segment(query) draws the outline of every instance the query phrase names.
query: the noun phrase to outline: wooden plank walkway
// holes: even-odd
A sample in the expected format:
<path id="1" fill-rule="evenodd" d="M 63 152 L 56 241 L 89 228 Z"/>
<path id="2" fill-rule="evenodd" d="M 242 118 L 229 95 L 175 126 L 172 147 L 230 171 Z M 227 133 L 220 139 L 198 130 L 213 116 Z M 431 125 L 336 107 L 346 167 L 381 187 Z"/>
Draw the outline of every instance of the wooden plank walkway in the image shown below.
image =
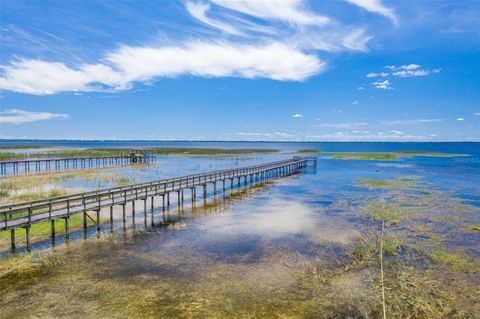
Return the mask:
<path id="1" fill-rule="evenodd" d="M 7 176 L 23 174 L 36 173 L 62 170 L 81 169 L 101 167 L 132 164 L 134 162 L 130 156 L 106 156 L 102 157 L 88 157 L 66 158 L 43 158 L 23 160 L 0 161 L 0 176 Z M 156 156 L 136 157 L 136 163 L 156 162 Z"/>
<path id="2" fill-rule="evenodd" d="M 235 178 L 239 187 L 242 180 L 246 184 L 297 173 L 304 169 L 310 161 L 316 166 L 317 159 L 313 157 L 295 157 L 291 159 L 241 168 L 217 171 L 178 177 L 114 188 L 40 200 L 8 205 L 0 206 L 0 231 L 11 230 L 11 240 L 12 250 L 15 250 L 15 229 L 22 227 L 26 229 L 27 249 L 30 250 L 30 228 L 32 224 L 48 221 L 52 223 L 52 237 L 54 237 L 55 219 L 65 219 L 65 237 L 69 237 L 68 221 L 70 216 L 83 213 L 83 223 L 86 230 L 88 212 L 96 212 L 96 228 L 100 231 L 100 210 L 105 207 L 110 207 L 110 218 L 113 222 L 113 207 L 120 204 L 123 208 L 123 222 L 126 222 L 126 204 L 132 202 L 132 217 L 135 217 L 135 201 L 143 199 L 145 210 L 147 209 L 147 199 L 151 199 L 151 206 L 153 212 L 155 196 L 162 196 L 162 207 L 165 211 L 165 204 L 170 205 L 170 193 L 176 192 L 179 206 L 184 201 L 183 193 L 185 189 L 190 189 L 192 203 L 196 200 L 196 187 L 202 187 L 204 201 L 207 196 L 207 184 L 213 184 L 215 194 L 218 181 L 222 183 L 224 192 L 226 181 L 230 179 L 230 187 L 233 188 Z"/>

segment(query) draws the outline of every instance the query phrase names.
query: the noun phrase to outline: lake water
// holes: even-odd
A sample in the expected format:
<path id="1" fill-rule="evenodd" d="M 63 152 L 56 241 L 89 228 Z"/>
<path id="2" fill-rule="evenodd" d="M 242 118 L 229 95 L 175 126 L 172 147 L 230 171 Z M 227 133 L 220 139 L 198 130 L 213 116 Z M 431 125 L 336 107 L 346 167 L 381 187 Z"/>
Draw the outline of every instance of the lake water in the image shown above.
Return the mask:
<path id="1" fill-rule="evenodd" d="M 309 149 L 336 152 L 379 152 L 409 150 L 463 154 L 467 156 L 441 157 L 403 157 L 396 161 L 335 160 L 325 155 L 320 156 L 316 169 L 311 167 L 303 173 L 217 194 L 210 192 L 206 205 L 199 200 L 193 208 L 187 193 L 184 207 L 177 207 L 174 203 L 166 213 L 156 206 L 153 225 L 144 223 L 142 212 L 138 214 L 135 226 L 129 218 L 127 229 L 117 220 L 113 226 L 104 223 L 100 237 L 91 229 L 85 241 L 80 231 L 66 244 L 60 237 L 52 250 L 48 238 L 35 246 L 35 250 L 49 255 L 53 263 L 40 266 L 34 271 L 1 277 L 0 318 L 41 318 L 50 317 L 91 318 L 271 318 L 374 318 L 380 315 L 377 260 L 361 259 L 359 245 L 379 235 L 383 222 L 368 215 L 373 203 L 396 204 L 396 218 L 386 217 L 385 235 L 402 241 L 396 251 L 386 257 L 387 310 L 395 317 L 402 317 L 401 307 L 413 304 L 405 311 L 418 314 L 417 318 L 446 318 L 462 310 L 468 315 L 480 317 L 477 286 L 480 282 L 477 267 L 454 270 L 455 259 L 444 259 L 430 253 L 444 249 L 460 254 L 475 266 L 480 260 L 480 233 L 473 228 L 480 223 L 480 143 L 307 143 L 104 141 L 24 141 L 25 145 L 40 144 L 56 147 L 177 147 L 268 148 L 290 151 Z M 160 157 L 155 164 L 102 169 L 101 172 L 114 172 L 138 182 L 219 169 L 245 166 L 290 157 L 286 154 L 266 155 L 254 154 L 236 157 Z M 74 189 L 88 189 L 111 186 L 108 181 L 72 180 L 61 181 L 62 186 Z M 421 286 L 424 282 L 439 289 L 430 293 L 427 288 L 416 291 L 411 287 L 419 277 Z M 397 273 L 401 267 L 402 274 L 409 274 L 409 285 L 403 286 Z M 371 180 L 394 181 L 381 187 L 372 187 Z M 395 297 L 397 290 L 408 293 L 401 303 Z M 433 303 L 446 297 L 441 310 Z M 19 143 L 3 140 L 0 144 Z M 447 297 L 452 294 L 458 296 L 458 300 Z M 423 303 L 430 303 L 431 313 Z"/>

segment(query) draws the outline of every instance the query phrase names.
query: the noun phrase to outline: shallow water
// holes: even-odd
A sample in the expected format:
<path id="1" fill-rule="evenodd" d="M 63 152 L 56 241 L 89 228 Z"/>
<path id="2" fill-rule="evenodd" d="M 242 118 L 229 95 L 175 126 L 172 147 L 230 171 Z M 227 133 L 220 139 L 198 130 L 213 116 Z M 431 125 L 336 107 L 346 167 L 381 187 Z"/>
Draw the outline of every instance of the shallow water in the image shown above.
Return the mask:
<path id="1" fill-rule="evenodd" d="M 376 310 L 362 310 L 359 305 L 371 301 L 374 309 L 377 305 L 376 283 L 372 283 L 372 267 L 351 268 L 352 252 L 358 237 L 373 229 L 379 230 L 381 225 L 365 218 L 361 211 L 368 201 L 390 201 L 396 196 L 419 195 L 418 201 L 429 202 L 422 207 L 421 217 L 390 227 L 389 232 L 403 231 L 420 240 L 419 227 L 432 227 L 446 247 L 462 251 L 474 260 L 480 259 L 480 233 L 467 231 L 468 225 L 480 224 L 480 169 L 478 148 L 466 143 L 460 153 L 473 155 L 466 157 L 433 158 L 421 157 L 403 158 L 397 162 L 364 161 L 321 159 L 316 169 L 310 168 L 301 174 L 270 181 L 265 184 L 231 191 L 214 197 L 211 192 L 206 206 L 200 201 L 192 208 L 187 192 L 184 207 L 177 208 L 175 204 L 165 213 L 157 207 L 152 228 L 149 213 L 146 228 L 142 213 L 138 213 L 135 228 L 129 218 L 126 231 L 116 220 L 111 234 L 109 224 L 102 225 L 102 233 L 98 237 L 92 229 L 85 241 L 81 233 L 67 244 L 58 239 L 54 253 L 57 263 L 28 275 L 6 276 L 0 279 L 2 289 L 0 318 L 23 317 L 122 318 L 126 317 L 141 318 L 244 318 L 286 317 L 305 318 L 359 316 L 370 311 L 375 318 Z M 110 169 L 138 182 L 275 160 L 286 155 L 251 155 L 239 158 L 186 158 L 166 157 L 151 165 Z M 416 176 L 422 183 L 410 189 L 374 189 L 359 186 L 357 179 L 366 178 L 384 180 L 402 176 Z M 66 181 L 70 185 L 96 187 L 87 181 Z M 35 247 L 37 251 L 50 250 L 47 240 Z M 454 214 L 463 218 L 452 220 L 435 218 Z M 434 194 L 427 198 L 422 193 Z"/>

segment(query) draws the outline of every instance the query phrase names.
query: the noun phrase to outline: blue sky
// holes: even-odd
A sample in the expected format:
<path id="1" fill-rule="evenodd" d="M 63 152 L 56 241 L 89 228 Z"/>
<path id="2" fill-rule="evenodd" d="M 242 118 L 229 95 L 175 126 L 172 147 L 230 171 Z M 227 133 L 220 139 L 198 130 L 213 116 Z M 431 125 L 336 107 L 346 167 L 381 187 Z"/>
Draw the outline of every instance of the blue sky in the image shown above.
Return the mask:
<path id="1" fill-rule="evenodd" d="M 0 138 L 92 139 L 245 140 L 371 141 L 480 141 L 480 1 L 393 1 L 367 0 L 315 1 L 287 0 L 282 1 L 220 0 L 156 1 L 5 1 L 1 1 Z"/>

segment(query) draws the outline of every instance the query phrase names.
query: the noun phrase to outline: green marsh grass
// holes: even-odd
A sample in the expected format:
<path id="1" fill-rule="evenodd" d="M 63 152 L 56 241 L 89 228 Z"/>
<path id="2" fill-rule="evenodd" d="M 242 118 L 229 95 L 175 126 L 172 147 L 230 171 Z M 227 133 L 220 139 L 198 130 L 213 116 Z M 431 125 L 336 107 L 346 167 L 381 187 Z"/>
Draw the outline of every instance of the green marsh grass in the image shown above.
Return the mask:
<path id="1" fill-rule="evenodd" d="M 51 150 L 33 153 L 33 154 L 24 153 L 0 152 L 0 160 L 28 159 L 31 158 L 66 158 L 97 157 L 120 156 L 129 156 L 130 152 L 129 148 L 99 148 L 95 149 L 65 149 Z M 184 148 L 166 147 L 164 148 L 148 148 L 152 154 L 160 156 L 233 156 L 253 154 L 270 154 L 277 153 L 279 150 L 271 149 L 228 149 L 206 148 Z"/>
<path id="2" fill-rule="evenodd" d="M 444 157 L 465 156 L 465 154 L 439 153 L 434 152 L 414 151 L 406 151 L 384 152 L 328 152 L 319 150 L 311 149 L 302 149 L 288 154 L 311 154 L 328 155 L 332 155 L 332 159 L 355 160 L 367 160 L 390 161 L 397 161 L 401 157 L 412 157 L 416 156 L 431 157 Z"/>

